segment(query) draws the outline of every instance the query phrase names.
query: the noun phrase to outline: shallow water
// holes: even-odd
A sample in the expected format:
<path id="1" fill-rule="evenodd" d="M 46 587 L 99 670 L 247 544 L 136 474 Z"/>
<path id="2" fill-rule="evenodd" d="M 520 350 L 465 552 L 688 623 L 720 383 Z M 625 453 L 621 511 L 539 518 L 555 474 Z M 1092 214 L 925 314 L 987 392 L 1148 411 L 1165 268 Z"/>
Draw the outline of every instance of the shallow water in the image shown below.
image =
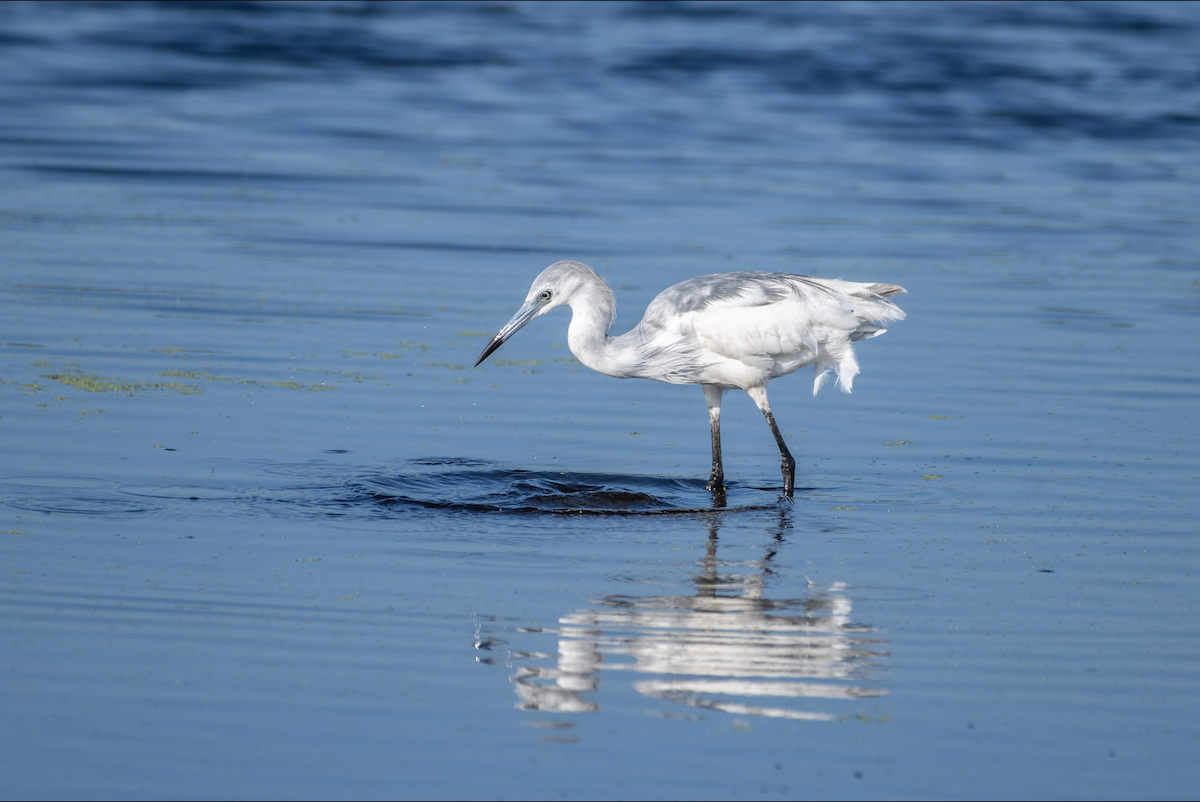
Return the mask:
<path id="1" fill-rule="evenodd" d="M 0 445 L 0 645 L 0 797 L 1193 797 L 1198 780 L 1196 524 L 1199 277 L 1197 243 L 1200 15 L 1191 4 L 990 5 L 327 5 L 7 6 L 0 9 Z M 565 348 L 566 312 L 533 323 L 475 371 L 469 367 L 545 265 L 564 257 L 589 262 L 615 287 L 622 332 L 666 285 L 719 270 L 763 269 L 902 284 L 908 319 L 856 349 L 863 368 L 852 395 L 811 395 L 808 372 L 772 384 L 772 407 L 799 461 L 795 502 L 781 501 L 775 443 L 749 399 L 729 396 L 722 417 L 729 496 L 720 510 L 703 488 L 709 466 L 707 417 L 698 388 L 610 379 L 583 369 Z"/>

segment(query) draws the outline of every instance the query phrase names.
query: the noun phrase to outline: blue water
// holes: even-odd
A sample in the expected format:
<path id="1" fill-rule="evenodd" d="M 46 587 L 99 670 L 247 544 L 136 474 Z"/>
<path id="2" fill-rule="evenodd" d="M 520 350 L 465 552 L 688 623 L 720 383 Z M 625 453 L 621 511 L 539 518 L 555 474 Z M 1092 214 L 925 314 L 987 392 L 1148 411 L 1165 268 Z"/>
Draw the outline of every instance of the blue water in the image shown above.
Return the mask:
<path id="1" fill-rule="evenodd" d="M 0 795 L 4 798 L 726 798 L 730 797 L 1193 798 L 1200 776 L 1196 507 L 1200 338 L 1200 10 L 1193 4 L 209 4 L 0 5 L 0 575 Z M 613 285 L 623 332 L 663 287 L 703 273 L 754 268 L 904 285 L 906 320 L 856 349 L 863 369 L 852 395 L 811 392 L 808 372 L 772 383 L 772 408 L 799 464 L 795 502 L 781 501 L 776 445 L 753 403 L 730 393 L 722 413 L 728 506 L 717 510 L 703 487 L 709 470 L 707 415 L 698 388 L 608 378 L 583 368 L 566 349 L 566 311 L 533 322 L 478 369 L 469 368 L 545 266 L 562 258 L 588 262 Z"/>

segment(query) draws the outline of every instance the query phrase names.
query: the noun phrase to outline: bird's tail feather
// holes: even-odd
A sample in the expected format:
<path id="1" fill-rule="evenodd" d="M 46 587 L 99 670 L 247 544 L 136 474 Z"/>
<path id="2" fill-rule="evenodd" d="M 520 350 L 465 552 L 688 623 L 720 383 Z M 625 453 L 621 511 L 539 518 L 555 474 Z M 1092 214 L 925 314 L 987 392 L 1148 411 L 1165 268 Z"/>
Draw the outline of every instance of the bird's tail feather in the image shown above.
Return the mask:
<path id="1" fill-rule="evenodd" d="M 900 286 L 887 284 L 858 284 L 856 290 L 851 292 L 853 313 L 860 322 L 886 323 L 902 320 L 906 317 L 905 313 L 887 297 L 907 292 Z"/>
<path id="2" fill-rule="evenodd" d="M 888 329 L 868 323 L 862 323 L 854 331 L 850 332 L 850 337 L 851 341 L 858 341 L 879 336 L 885 333 Z"/>
<path id="3" fill-rule="evenodd" d="M 831 338 L 822 344 L 818 352 L 818 357 L 814 365 L 815 373 L 813 395 L 815 396 L 828 379 L 830 372 L 836 372 L 836 384 L 843 393 L 851 393 L 854 379 L 860 370 L 851 342 L 851 335 L 843 335 Z"/>
<path id="4" fill-rule="evenodd" d="M 881 297 L 886 298 L 893 295 L 906 293 L 905 289 L 897 285 L 877 283 L 865 285 L 865 288 L 872 293 Z"/>

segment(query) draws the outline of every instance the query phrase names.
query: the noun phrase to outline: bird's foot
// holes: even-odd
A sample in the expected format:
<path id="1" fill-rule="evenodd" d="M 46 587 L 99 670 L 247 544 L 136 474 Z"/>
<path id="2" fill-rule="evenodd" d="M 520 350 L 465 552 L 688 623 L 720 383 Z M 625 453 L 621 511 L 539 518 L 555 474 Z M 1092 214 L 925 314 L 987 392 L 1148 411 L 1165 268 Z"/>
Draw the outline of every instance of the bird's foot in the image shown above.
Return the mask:
<path id="1" fill-rule="evenodd" d="M 723 476 L 713 476 L 706 485 L 706 490 L 712 493 L 713 503 L 713 508 L 724 508 L 727 502 L 726 495 L 726 489 L 723 483 Z"/>
<path id="2" fill-rule="evenodd" d="M 789 457 L 783 461 L 781 466 L 784 483 L 784 497 L 789 499 L 793 498 L 795 470 L 795 460 Z"/>

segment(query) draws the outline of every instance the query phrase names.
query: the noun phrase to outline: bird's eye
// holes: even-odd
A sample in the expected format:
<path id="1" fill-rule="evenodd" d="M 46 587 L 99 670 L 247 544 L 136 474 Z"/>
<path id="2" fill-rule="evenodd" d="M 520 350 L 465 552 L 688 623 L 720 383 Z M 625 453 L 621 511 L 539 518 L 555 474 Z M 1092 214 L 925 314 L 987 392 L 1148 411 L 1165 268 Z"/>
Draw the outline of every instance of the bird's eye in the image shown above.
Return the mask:
<path id="1" fill-rule="evenodd" d="M 550 290 L 543 290 L 539 295 L 540 300 L 544 301 L 548 301 L 552 298 L 552 294 Z"/>

